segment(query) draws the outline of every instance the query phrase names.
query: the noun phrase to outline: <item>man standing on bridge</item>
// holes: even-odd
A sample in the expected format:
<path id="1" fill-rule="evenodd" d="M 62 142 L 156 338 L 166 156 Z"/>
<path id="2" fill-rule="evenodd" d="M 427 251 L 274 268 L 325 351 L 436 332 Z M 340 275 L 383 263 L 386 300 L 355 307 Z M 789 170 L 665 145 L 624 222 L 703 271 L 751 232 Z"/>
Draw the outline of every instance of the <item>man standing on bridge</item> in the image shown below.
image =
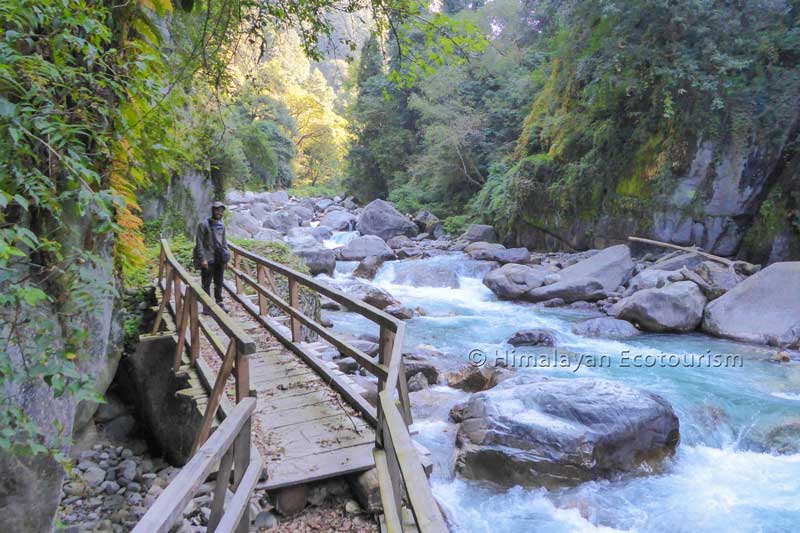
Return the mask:
<path id="1" fill-rule="evenodd" d="M 225 266 L 230 258 L 230 253 L 227 245 L 226 230 L 222 220 L 226 206 L 221 202 L 217 201 L 212 204 L 212 216 L 200 222 L 196 234 L 196 243 L 193 254 L 194 263 L 196 268 L 200 269 L 202 286 L 207 294 L 211 295 L 210 291 L 212 280 L 214 284 L 214 296 L 217 303 L 226 313 L 228 309 L 223 305 L 223 282 Z M 204 309 L 204 314 L 208 313 L 208 309 Z"/>

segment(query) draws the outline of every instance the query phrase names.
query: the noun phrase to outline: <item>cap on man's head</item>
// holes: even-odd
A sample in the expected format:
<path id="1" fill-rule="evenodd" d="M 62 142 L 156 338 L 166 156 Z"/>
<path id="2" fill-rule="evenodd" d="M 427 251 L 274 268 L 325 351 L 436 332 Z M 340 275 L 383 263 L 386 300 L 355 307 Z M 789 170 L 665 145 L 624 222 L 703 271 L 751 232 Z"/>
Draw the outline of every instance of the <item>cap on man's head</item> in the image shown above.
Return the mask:
<path id="1" fill-rule="evenodd" d="M 225 204 L 219 201 L 216 201 L 212 203 L 212 209 L 216 208 L 221 207 L 224 209 L 226 208 Z"/>

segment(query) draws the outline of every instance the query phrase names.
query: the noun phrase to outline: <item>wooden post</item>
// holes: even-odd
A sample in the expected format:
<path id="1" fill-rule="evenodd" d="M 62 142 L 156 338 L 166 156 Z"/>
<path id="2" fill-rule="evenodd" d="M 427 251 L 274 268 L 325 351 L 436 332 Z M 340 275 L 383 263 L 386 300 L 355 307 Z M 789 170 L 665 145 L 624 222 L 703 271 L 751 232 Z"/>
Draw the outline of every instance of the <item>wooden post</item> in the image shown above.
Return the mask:
<path id="1" fill-rule="evenodd" d="M 291 275 L 288 278 L 290 306 L 299 311 L 299 294 L 297 281 Z M 293 342 L 301 342 L 301 333 L 300 322 L 293 315 L 291 318 L 291 330 Z"/>
<path id="2" fill-rule="evenodd" d="M 394 341 L 394 333 L 385 326 L 381 324 L 379 335 L 379 349 L 378 353 L 379 363 L 388 369 L 391 360 Z M 376 438 L 376 446 L 383 449 L 385 444 L 384 439 L 383 430 L 385 426 L 385 417 L 383 413 L 383 407 L 381 404 L 380 394 L 386 387 L 386 382 L 384 377 L 378 376 L 378 390 L 377 421 L 375 434 Z"/>
<path id="3" fill-rule="evenodd" d="M 157 314 L 155 318 L 153 328 L 151 333 L 154 334 L 158 332 L 162 320 L 162 316 L 166 309 L 168 302 L 171 297 L 171 293 L 173 273 L 170 265 L 166 265 L 165 280 L 165 285 L 164 290 Z"/>
<path id="4" fill-rule="evenodd" d="M 234 492 L 237 490 L 250 464 L 251 446 L 251 431 L 252 417 L 249 417 L 242 427 L 234 443 Z M 237 533 L 248 533 L 250 524 L 250 509 L 248 504 L 236 530 Z"/>
<path id="5" fill-rule="evenodd" d="M 230 341 L 227 351 L 212 390 L 209 396 L 208 402 L 202 423 L 193 447 L 192 456 L 205 442 L 211 429 L 212 421 L 216 415 L 216 411 L 219 405 L 221 395 L 225 393 L 224 389 L 228 377 L 232 371 L 237 349 L 235 339 Z"/>
<path id="6" fill-rule="evenodd" d="M 182 282 L 181 278 L 177 275 L 175 275 L 173 290 L 175 302 L 175 312 L 176 326 L 180 329 L 183 316 L 183 305 Z"/>
<path id="7" fill-rule="evenodd" d="M 162 242 L 160 248 L 159 263 L 157 285 L 159 285 L 164 275 L 165 253 L 163 244 Z"/>
<path id="8" fill-rule="evenodd" d="M 233 460 L 233 450 L 231 447 L 222 458 L 217 475 L 211 507 L 211 512 L 206 531 L 210 533 L 214 532 L 222 517 L 224 512 L 225 496 L 230 481 L 230 477 Z"/>
<path id="9" fill-rule="evenodd" d="M 410 404 L 408 385 L 404 362 L 402 359 L 399 364 L 399 370 L 397 388 L 399 395 L 401 410 L 404 419 L 407 426 L 410 426 L 413 422 Z"/>
<path id="10" fill-rule="evenodd" d="M 183 312 L 179 316 L 180 321 L 178 328 L 179 335 L 174 358 L 174 371 L 178 373 L 185 348 L 186 332 L 189 319 L 189 310 L 190 306 L 184 306 Z M 176 315 L 176 320 L 179 318 Z"/>
<path id="11" fill-rule="evenodd" d="M 242 294 L 242 281 L 239 275 L 235 273 L 234 276 L 235 280 L 236 292 Z M 241 257 L 235 249 L 233 253 L 234 255 L 234 266 L 236 270 L 240 270 Z"/>
<path id="12" fill-rule="evenodd" d="M 187 304 L 189 308 L 190 318 L 190 333 L 191 337 L 190 352 L 190 358 L 193 366 L 195 364 L 199 355 L 200 343 L 200 329 L 198 313 L 199 302 L 195 292 L 191 291 Z"/>
<path id="13" fill-rule="evenodd" d="M 267 298 L 263 294 L 259 292 L 258 294 L 259 308 L 259 313 L 264 316 L 268 316 L 268 311 Z M 257 281 L 260 286 L 264 286 L 266 282 L 266 267 L 261 264 L 257 264 Z"/>
<path id="14" fill-rule="evenodd" d="M 383 429 L 383 441 L 385 445 L 387 463 L 392 489 L 392 494 L 401 523 L 402 523 L 402 501 L 403 495 L 402 476 L 396 450 L 393 443 L 388 425 L 384 424 Z"/>
<path id="15" fill-rule="evenodd" d="M 250 396 L 249 371 L 249 356 L 237 348 L 235 356 L 236 398 L 237 403 Z"/>

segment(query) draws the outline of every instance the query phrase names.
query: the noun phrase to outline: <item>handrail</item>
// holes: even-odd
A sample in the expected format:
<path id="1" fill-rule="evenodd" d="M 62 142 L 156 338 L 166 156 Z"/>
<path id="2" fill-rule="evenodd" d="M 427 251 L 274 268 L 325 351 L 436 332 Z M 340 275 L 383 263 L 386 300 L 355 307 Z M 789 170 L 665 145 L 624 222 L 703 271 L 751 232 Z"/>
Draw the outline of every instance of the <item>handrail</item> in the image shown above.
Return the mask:
<path id="1" fill-rule="evenodd" d="M 221 464 L 217 476 L 207 531 L 245 533 L 249 528 L 248 511 L 249 501 L 262 470 L 260 454 L 249 455 L 251 420 L 256 407 L 256 399 L 246 398 L 239 402 L 214 433 L 197 451 L 188 463 L 183 467 L 133 529 L 133 533 L 166 533 L 181 516 L 182 512 L 217 464 Z M 224 505 L 232 468 L 234 475 L 233 495 L 226 509 Z"/>
<path id="2" fill-rule="evenodd" d="M 301 348 L 300 324 L 306 326 L 344 353 L 354 358 L 368 371 L 378 378 L 378 396 L 377 415 L 374 422 L 376 439 L 374 453 L 386 523 L 390 531 L 402 532 L 402 505 L 405 494 L 418 527 L 423 532 L 447 532 L 444 520 L 433 496 L 420 460 L 413 443 L 408 427 L 411 422 L 410 404 L 402 350 L 405 336 L 405 323 L 383 311 L 323 284 L 306 275 L 230 243 L 234 261 L 227 266 L 234 276 L 235 286 L 225 285 L 229 292 L 288 348 L 303 358 L 318 372 L 327 371 Z M 368 356 L 339 338 L 300 310 L 297 288 L 298 284 L 326 296 L 378 324 L 380 328 L 378 360 Z M 291 339 L 278 331 L 264 317 L 267 313 L 267 300 L 289 315 L 291 323 Z M 286 276 L 288 283 L 289 303 L 278 294 L 273 277 L 274 273 Z M 258 297 L 258 308 L 243 296 L 244 284 L 252 288 Z M 330 382 L 338 386 L 340 380 L 333 374 L 329 374 Z M 248 261 L 255 263 L 257 278 L 253 277 Z M 394 390 L 398 390 L 399 410 L 394 397 Z M 361 407 L 366 419 L 371 422 L 369 414 Z M 273 290 L 264 287 L 267 282 Z"/>
<path id="3" fill-rule="evenodd" d="M 384 326 L 395 332 L 400 321 L 393 316 L 361 300 L 353 298 L 335 289 L 321 283 L 309 276 L 276 262 L 249 251 L 236 245 L 229 243 L 230 248 L 234 254 L 234 263 L 236 263 L 236 257 L 240 256 L 253 261 L 266 267 L 273 272 L 286 276 L 289 280 L 293 280 L 349 308 L 354 310 L 381 326 Z"/>
<path id="4" fill-rule="evenodd" d="M 174 314 L 178 337 L 173 365 L 175 373 L 179 370 L 184 350 L 188 345 L 191 365 L 196 366 L 199 355 L 201 334 L 207 338 L 211 346 L 223 360 L 208 401 L 202 422 L 193 446 L 193 453 L 197 451 L 207 439 L 218 410 L 228 377 L 233 373 L 235 380 L 236 401 L 240 402 L 250 396 L 248 356 L 256 351 L 256 344 L 237 322 L 227 315 L 196 282 L 174 256 L 166 239 L 161 239 L 161 251 L 159 262 L 158 286 L 163 290 L 163 296 L 154 322 L 152 333 L 158 332 L 164 313 L 168 310 Z M 200 305 L 229 339 L 227 348 L 199 316 Z"/>

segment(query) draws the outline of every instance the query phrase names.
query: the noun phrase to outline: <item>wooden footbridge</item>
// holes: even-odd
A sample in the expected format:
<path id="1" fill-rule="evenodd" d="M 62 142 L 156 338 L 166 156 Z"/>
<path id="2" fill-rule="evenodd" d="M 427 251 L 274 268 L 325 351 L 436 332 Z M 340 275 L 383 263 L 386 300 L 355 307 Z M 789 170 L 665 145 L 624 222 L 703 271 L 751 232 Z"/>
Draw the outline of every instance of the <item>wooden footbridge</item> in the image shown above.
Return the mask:
<path id="1" fill-rule="evenodd" d="M 234 280 L 224 287 L 236 303 L 228 314 L 221 310 L 173 255 L 166 240 L 162 240 L 157 287 L 160 302 L 152 333 L 172 333 L 177 339 L 173 371 L 186 377 L 191 388 L 177 392 L 192 399 L 203 414 L 191 458 L 134 529 L 135 533 L 168 532 L 206 478 L 216 472 L 216 482 L 207 531 L 249 531 L 249 500 L 255 488 L 276 491 L 321 480 L 376 468 L 384 513 L 379 518 L 382 529 L 392 531 L 446 532 L 445 522 L 430 489 L 423 460 L 409 432 L 412 419 L 402 353 L 405 323 L 374 307 L 331 288 L 302 273 L 232 245 L 233 261 L 227 266 Z M 374 358 L 330 332 L 306 312 L 301 300 L 324 296 L 375 323 L 379 338 L 378 356 Z M 365 400 L 348 377 L 318 355 L 319 350 L 331 347 L 352 358 L 377 379 L 378 395 L 377 408 Z"/>

